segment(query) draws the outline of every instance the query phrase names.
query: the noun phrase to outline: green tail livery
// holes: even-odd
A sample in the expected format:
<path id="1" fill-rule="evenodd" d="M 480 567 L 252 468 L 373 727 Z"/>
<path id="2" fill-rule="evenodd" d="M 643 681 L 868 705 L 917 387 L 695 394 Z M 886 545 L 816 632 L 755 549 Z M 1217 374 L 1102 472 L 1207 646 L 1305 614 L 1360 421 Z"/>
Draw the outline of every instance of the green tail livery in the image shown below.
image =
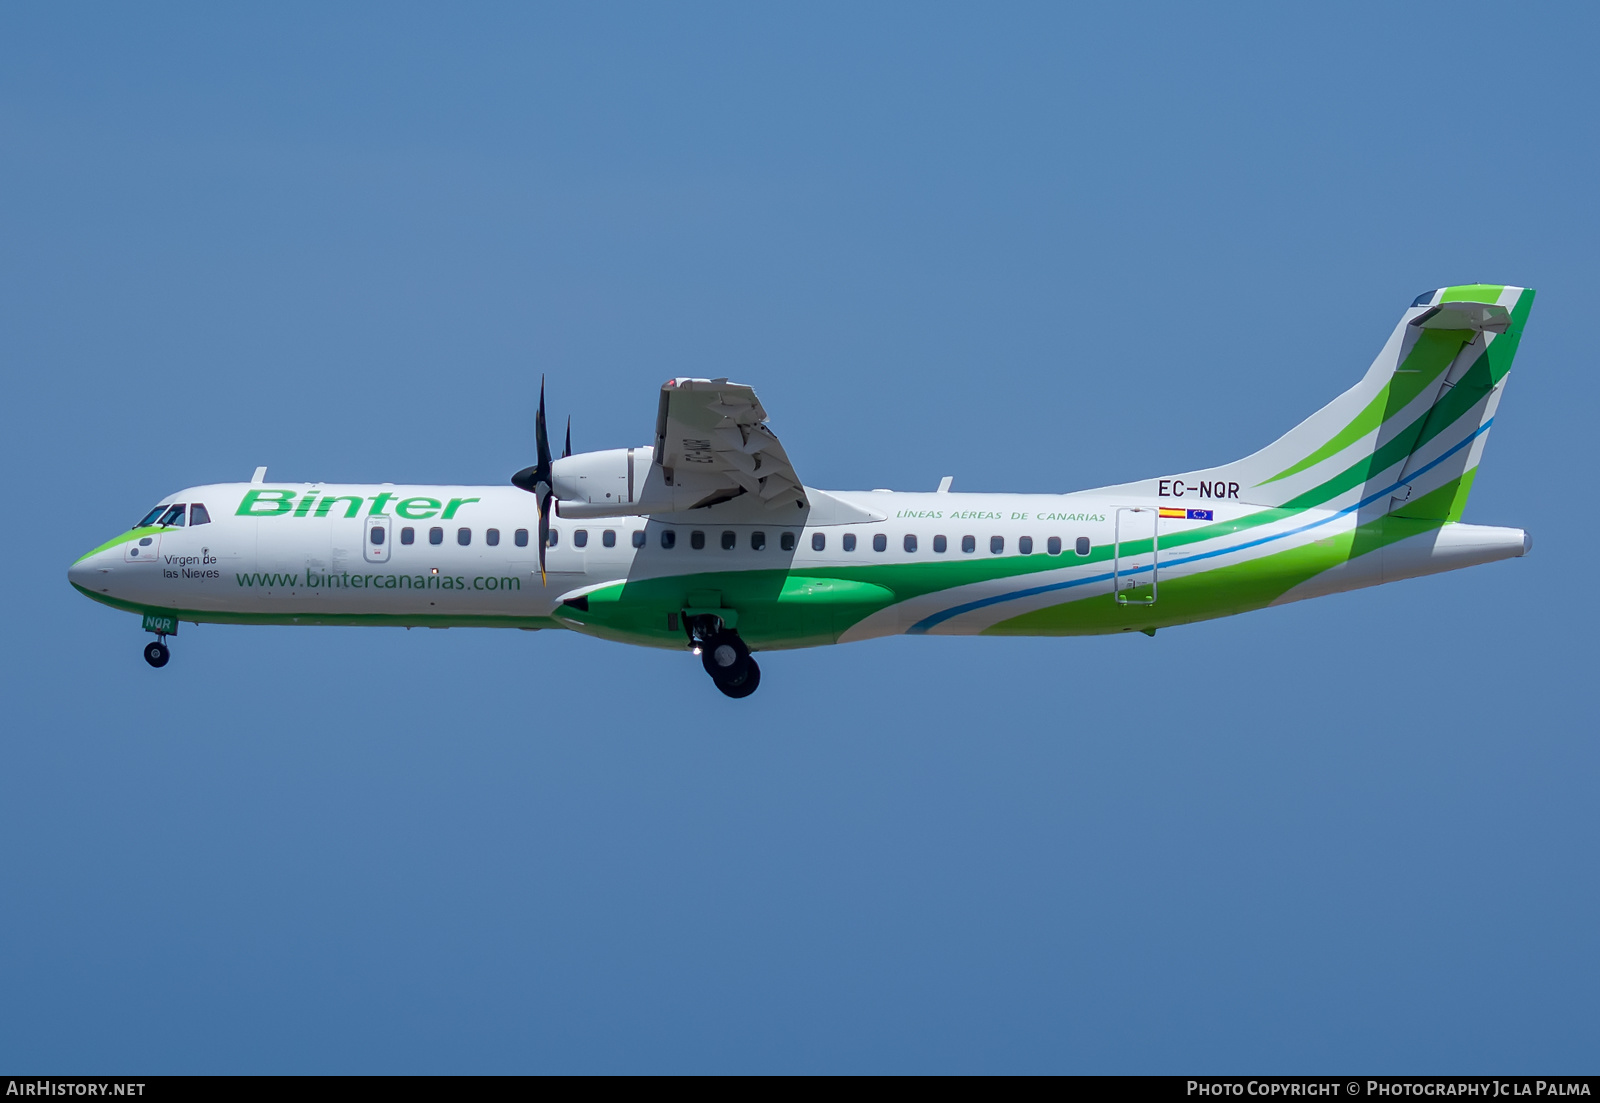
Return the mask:
<path id="1" fill-rule="evenodd" d="M 541 389 L 535 424 L 537 461 L 502 486 L 268 484 L 262 467 L 250 482 L 201 485 L 170 495 L 135 526 L 80 558 L 69 570 L 70 583 L 89 598 L 142 616 L 148 662 L 164 666 L 178 621 L 290 625 L 473 626 L 572 630 L 620 642 L 692 651 L 723 694 L 745 698 L 758 687 L 762 670 L 752 654 L 899 634 L 1062 636 L 1156 629 L 1526 554 L 1531 543 L 1523 530 L 1465 524 L 1461 519 L 1535 292 L 1510 286 L 1464 284 L 1417 297 L 1361 381 L 1264 449 L 1229 464 L 1062 495 L 953 494 L 948 477 L 931 493 L 821 491 L 802 482 L 751 387 L 721 379 L 672 379 L 661 387 L 652 442 L 643 446 L 552 456 Z"/>

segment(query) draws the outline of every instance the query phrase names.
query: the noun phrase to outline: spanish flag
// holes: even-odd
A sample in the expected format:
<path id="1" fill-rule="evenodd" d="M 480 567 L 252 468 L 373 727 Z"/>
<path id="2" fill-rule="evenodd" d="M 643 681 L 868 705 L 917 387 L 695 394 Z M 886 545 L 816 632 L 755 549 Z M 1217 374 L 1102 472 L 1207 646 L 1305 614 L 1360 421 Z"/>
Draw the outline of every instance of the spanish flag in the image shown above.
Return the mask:
<path id="1" fill-rule="evenodd" d="M 1203 520 L 1208 521 L 1213 520 L 1213 511 L 1208 509 L 1190 509 L 1171 507 L 1159 507 L 1159 518 L 1166 518 L 1192 520 Z"/>

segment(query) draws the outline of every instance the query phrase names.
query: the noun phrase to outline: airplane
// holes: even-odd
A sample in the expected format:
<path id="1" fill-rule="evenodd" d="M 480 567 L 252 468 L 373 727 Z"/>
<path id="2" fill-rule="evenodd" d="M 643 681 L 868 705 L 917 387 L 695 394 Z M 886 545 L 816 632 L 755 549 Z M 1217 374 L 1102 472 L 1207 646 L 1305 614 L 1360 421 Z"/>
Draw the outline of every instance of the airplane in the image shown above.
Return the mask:
<path id="1" fill-rule="evenodd" d="M 87 598 L 142 616 L 147 663 L 164 667 L 180 623 L 566 629 L 617 642 L 693 652 L 723 695 L 747 698 L 762 680 L 755 654 L 896 635 L 1071 636 L 1156 630 L 1527 554 L 1532 541 L 1522 529 L 1464 524 L 1461 519 L 1535 292 L 1515 286 L 1472 284 L 1440 288 L 1415 297 L 1361 381 L 1262 450 L 1230 463 L 1067 494 L 954 493 L 947 475 L 933 492 L 825 491 L 804 484 L 751 387 L 724 379 L 674 378 L 661 386 L 652 444 L 575 454 L 551 455 L 542 382 L 535 423 L 537 461 L 501 485 L 269 483 L 260 467 L 248 483 L 210 483 L 167 495 L 134 526 L 73 562 L 68 580 Z M 1339 324 L 1332 307 L 1312 325 Z"/>

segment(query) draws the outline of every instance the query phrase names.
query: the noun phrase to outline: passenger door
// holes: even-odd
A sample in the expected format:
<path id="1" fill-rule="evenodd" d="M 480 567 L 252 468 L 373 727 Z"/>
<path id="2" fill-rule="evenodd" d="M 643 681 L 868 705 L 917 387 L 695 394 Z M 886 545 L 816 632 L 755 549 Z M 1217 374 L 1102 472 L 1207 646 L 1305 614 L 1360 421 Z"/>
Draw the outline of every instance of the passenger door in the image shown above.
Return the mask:
<path id="1" fill-rule="evenodd" d="M 1157 601 L 1159 565 L 1158 509 L 1143 507 L 1122 507 L 1115 510 L 1113 552 L 1113 595 L 1116 603 L 1126 605 L 1153 605 Z"/>
<path id="2" fill-rule="evenodd" d="M 365 519 L 363 547 L 365 560 L 370 563 L 381 564 L 389 561 L 391 543 L 394 538 L 394 532 L 391 517 L 381 516 L 369 516 Z"/>

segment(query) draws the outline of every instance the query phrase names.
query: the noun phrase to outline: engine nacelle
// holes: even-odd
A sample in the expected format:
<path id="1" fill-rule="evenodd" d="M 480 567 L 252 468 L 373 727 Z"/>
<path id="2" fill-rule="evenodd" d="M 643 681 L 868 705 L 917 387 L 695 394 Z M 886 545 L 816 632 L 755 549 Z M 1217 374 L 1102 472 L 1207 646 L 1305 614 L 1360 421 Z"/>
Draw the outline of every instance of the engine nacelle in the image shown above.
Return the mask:
<path id="1" fill-rule="evenodd" d="M 621 514 L 635 512 L 653 457 L 652 447 L 637 447 L 582 453 L 554 460 L 551 467 L 554 494 L 561 506 L 575 506 L 575 512 L 594 513 L 593 507 Z"/>

